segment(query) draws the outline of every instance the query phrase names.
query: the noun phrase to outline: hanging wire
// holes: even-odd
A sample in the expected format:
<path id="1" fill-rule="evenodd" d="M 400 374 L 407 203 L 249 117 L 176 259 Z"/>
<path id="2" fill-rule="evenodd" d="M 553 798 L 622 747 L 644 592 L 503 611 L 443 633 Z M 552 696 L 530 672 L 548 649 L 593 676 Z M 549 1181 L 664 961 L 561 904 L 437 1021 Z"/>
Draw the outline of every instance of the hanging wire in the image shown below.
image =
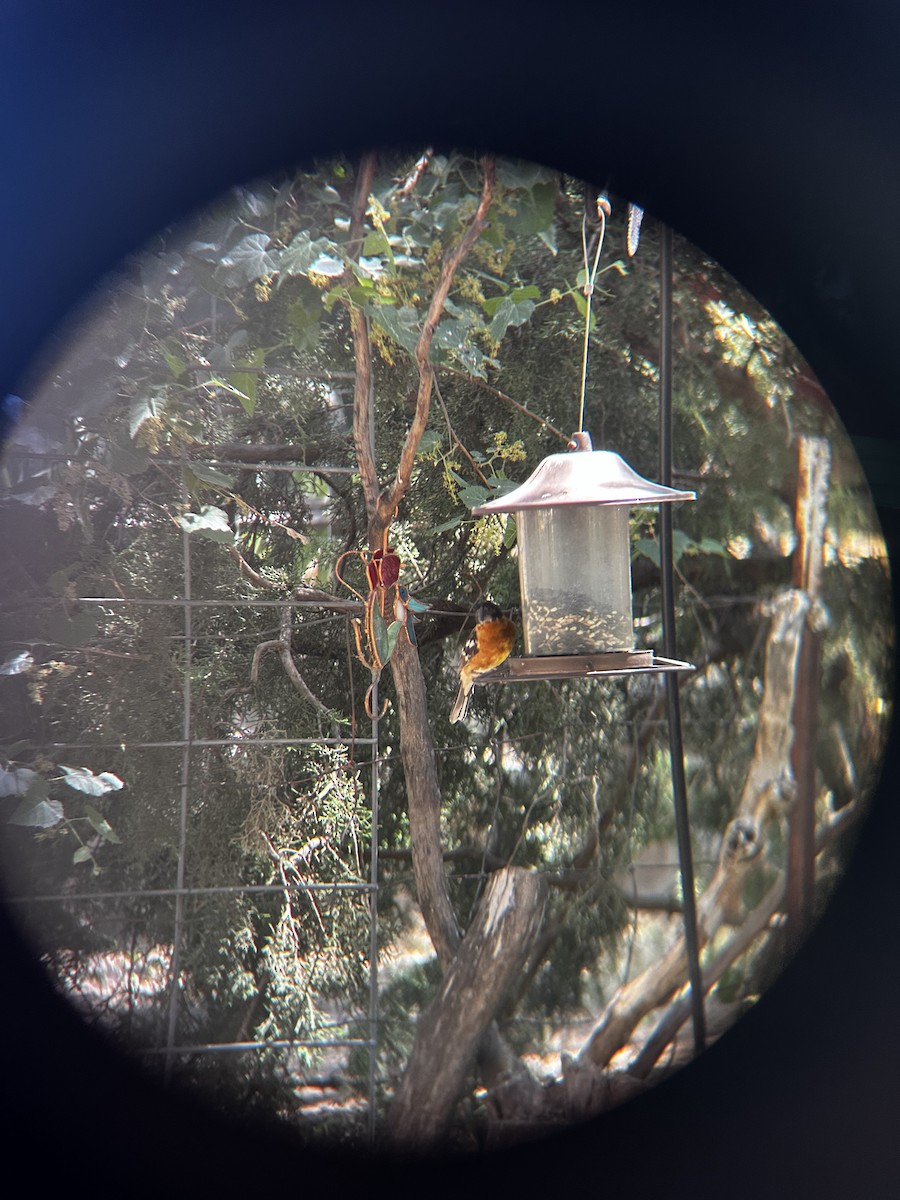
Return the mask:
<path id="1" fill-rule="evenodd" d="M 607 216 L 610 210 L 609 202 L 605 195 L 599 195 L 596 202 L 596 209 L 600 222 L 600 229 L 592 267 L 589 261 L 589 250 L 587 233 L 588 215 L 586 207 L 582 219 L 582 241 L 585 281 L 583 287 L 586 304 L 578 428 L 579 433 L 584 431 L 584 418 L 586 386 L 588 369 L 592 298 L 594 290 L 594 285 L 605 236 Z"/>

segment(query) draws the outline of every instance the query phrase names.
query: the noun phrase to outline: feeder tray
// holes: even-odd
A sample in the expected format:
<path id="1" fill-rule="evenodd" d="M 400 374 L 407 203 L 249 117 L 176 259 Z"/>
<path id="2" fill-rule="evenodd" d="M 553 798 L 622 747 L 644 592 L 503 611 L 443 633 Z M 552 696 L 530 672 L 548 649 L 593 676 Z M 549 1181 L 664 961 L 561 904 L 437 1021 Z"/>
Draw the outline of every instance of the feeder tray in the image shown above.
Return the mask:
<path id="1" fill-rule="evenodd" d="M 478 684 L 508 683 L 542 680 L 613 677 L 626 675 L 693 671 L 695 665 L 682 661 L 656 656 L 651 649 L 627 652 L 593 653 L 582 655 L 536 656 L 508 658 L 501 666 L 480 675 L 474 680 Z"/>

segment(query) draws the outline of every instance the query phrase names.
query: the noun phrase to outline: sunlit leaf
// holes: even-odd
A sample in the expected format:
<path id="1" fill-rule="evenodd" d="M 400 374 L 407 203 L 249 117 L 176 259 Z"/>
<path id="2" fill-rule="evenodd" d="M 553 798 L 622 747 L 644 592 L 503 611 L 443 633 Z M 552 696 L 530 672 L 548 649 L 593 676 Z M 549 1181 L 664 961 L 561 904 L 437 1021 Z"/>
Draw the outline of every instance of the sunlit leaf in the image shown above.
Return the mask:
<path id="1" fill-rule="evenodd" d="M 309 268 L 310 273 L 314 273 L 331 278 L 342 276 L 345 268 L 342 260 L 331 255 L 319 255 Z"/>
<path id="2" fill-rule="evenodd" d="M 12 676 L 27 672 L 34 664 L 34 657 L 28 652 L 24 652 L 16 656 L 6 660 L 0 667 L 0 675 Z"/>
<path id="3" fill-rule="evenodd" d="M 398 308 L 383 306 L 369 306 L 367 310 L 379 326 L 387 332 L 393 340 L 410 353 L 414 353 L 420 333 L 418 312 L 408 305 Z"/>
<path id="4" fill-rule="evenodd" d="M 117 776 L 114 773 L 105 771 L 97 774 L 96 778 L 104 783 L 107 791 L 116 791 L 124 788 L 124 782 Z"/>
<path id="5" fill-rule="evenodd" d="M 263 276 L 272 274 L 279 269 L 279 260 L 268 248 L 271 240 L 266 233 L 253 233 L 243 238 L 227 253 L 223 255 L 215 272 L 216 281 L 225 286 L 232 287 L 253 281 Z"/>
<path id="6" fill-rule="evenodd" d="M 0 767 L 0 797 L 13 796 L 24 796 L 34 781 L 39 778 L 36 771 L 26 767 L 16 768 L 6 768 Z"/>
<path id="7" fill-rule="evenodd" d="M 190 534 L 196 534 L 214 541 L 224 543 L 234 543 L 235 535 L 228 522 L 227 514 L 221 509 L 214 506 L 204 506 L 199 513 L 187 512 L 177 517 L 177 522 L 184 531 Z"/>
<path id="8" fill-rule="evenodd" d="M 155 387 L 144 393 L 138 395 L 131 403 L 129 409 L 129 433 L 132 439 L 147 419 L 159 417 L 165 409 L 166 397 L 164 388 Z"/>
<path id="9" fill-rule="evenodd" d="M 93 796 L 101 796 L 112 790 L 117 790 L 123 786 L 122 781 L 110 773 L 105 773 L 101 776 L 96 775 L 86 767 L 71 767 L 59 763 L 60 770 L 64 772 L 63 782 L 74 789 Z"/>

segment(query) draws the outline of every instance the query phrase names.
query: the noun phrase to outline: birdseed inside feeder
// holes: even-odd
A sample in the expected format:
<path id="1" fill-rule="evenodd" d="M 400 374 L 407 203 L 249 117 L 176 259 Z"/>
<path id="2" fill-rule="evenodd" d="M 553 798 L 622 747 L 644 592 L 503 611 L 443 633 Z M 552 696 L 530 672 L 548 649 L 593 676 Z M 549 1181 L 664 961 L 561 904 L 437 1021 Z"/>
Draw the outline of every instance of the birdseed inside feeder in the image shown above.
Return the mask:
<path id="1" fill-rule="evenodd" d="M 531 657 L 601 654 L 628 654 L 634 650 L 629 523 L 629 508 L 695 499 L 694 492 L 677 490 L 643 479 L 614 451 L 593 451 L 589 433 L 575 433 L 571 451 L 547 456 L 522 485 L 503 496 L 471 510 L 476 516 L 507 512 L 516 513 L 518 553 L 525 655 Z"/>

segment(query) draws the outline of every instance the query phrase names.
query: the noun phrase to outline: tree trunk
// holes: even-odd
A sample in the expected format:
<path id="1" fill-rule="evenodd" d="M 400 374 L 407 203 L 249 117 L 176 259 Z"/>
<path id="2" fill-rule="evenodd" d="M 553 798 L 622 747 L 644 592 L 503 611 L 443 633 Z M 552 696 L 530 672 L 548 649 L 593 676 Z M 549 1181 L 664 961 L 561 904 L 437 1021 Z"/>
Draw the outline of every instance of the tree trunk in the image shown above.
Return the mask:
<path id="1" fill-rule="evenodd" d="M 389 1114 L 388 1131 L 391 1140 L 402 1147 L 431 1148 L 446 1130 L 467 1074 L 495 1012 L 523 966 L 532 941 L 540 925 L 546 899 L 546 883 L 539 875 L 522 868 L 508 867 L 492 875 L 469 928 L 435 998 L 419 1024 L 413 1051 Z"/>
<path id="2" fill-rule="evenodd" d="M 428 717 L 426 689 L 417 652 L 405 637 L 401 636 L 390 661 L 396 691 L 400 730 L 400 748 L 406 786 L 412 857 L 418 900 L 425 923 L 445 976 L 461 940 L 461 934 L 449 896 L 444 868 L 440 826 L 441 796 Z"/>
<path id="3" fill-rule="evenodd" d="M 796 950 L 812 922 L 815 881 L 815 818 L 818 711 L 823 632 L 807 623 L 803 631 L 797 667 L 797 685 L 792 717 L 794 732 L 792 767 L 796 782 L 796 798 L 789 817 L 788 883 L 787 888 L 788 938 L 791 951 Z M 829 442 L 824 438 L 802 437 L 799 444 L 796 526 L 798 538 L 793 567 L 795 588 L 802 589 L 813 602 L 819 597 L 823 564 L 831 454 Z"/>

